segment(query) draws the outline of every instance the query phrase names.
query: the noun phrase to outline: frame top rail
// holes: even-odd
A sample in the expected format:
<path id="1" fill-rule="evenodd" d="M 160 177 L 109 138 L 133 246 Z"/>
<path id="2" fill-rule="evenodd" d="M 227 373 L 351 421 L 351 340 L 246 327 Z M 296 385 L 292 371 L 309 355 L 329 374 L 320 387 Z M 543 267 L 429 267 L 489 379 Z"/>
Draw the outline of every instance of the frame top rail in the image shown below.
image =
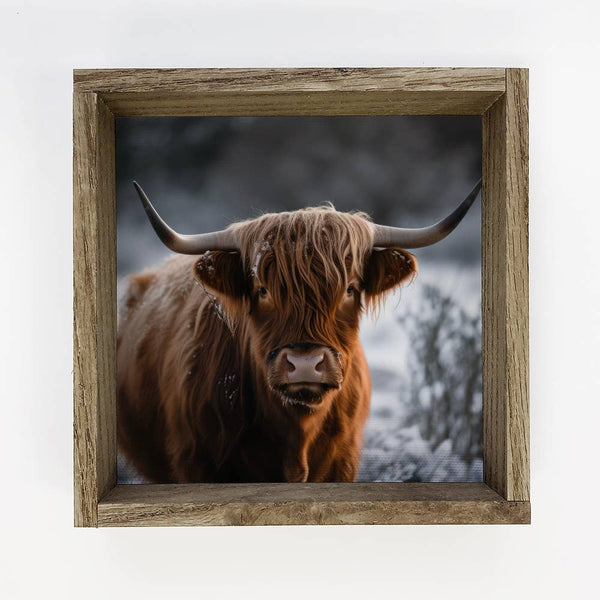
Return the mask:
<path id="1" fill-rule="evenodd" d="M 234 94 L 238 92 L 263 92 L 356 91 L 396 91 L 495 92 L 502 94 L 505 90 L 505 70 L 499 68 L 298 68 L 294 69 L 96 69 L 74 70 L 74 88 L 76 92 L 119 93 L 167 92 L 173 93 L 198 91 Z"/>

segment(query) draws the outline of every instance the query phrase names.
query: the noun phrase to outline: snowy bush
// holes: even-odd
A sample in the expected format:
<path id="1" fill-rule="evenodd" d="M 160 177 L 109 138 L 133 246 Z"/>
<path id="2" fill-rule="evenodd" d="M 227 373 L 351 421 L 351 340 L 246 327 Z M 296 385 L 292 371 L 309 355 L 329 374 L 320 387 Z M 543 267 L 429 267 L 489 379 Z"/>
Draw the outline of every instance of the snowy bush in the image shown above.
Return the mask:
<path id="1" fill-rule="evenodd" d="M 411 411 L 407 420 L 408 424 L 417 424 L 422 437 L 436 448 L 447 441 L 451 443 L 453 452 L 468 463 L 482 455 L 481 426 L 482 394 L 481 359 L 481 314 L 471 317 L 451 298 L 442 294 L 438 288 L 428 285 L 423 289 L 423 300 L 420 312 L 410 314 L 403 318 L 410 337 L 409 369 L 411 374 L 410 387 L 410 399 Z"/>
<path id="2" fill-rule="evenodd" d="M 418 302 L 397 320 L 406 336 L 408 347 L 402 391 L 396 402 L 402 405 L 396 412 L 403 415 L 401 419 L 388 419 L 368 423 L 365 433 L 364 447 L 359 479 L 365 481 L 482 481 L 482 439 L 481 314 L 470 316 L 451 296 L 444 294 L 437 286 L 424 284 Z"/>

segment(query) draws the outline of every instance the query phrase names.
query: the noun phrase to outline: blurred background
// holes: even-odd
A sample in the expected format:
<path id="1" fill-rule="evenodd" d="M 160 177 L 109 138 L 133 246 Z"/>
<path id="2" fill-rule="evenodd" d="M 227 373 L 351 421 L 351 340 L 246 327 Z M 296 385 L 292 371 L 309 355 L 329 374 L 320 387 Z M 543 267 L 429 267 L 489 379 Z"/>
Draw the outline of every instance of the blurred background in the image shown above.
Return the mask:
<path id="1" fill-rule="evenodd" d="M 376 116 L 372 117 L 287 117 L 119 118 L 116 127 L 117 187 L 117 252 L 118 292 L 122 295 L 127 275 L 161 262 L 169 253 L 150 228 L 131 183 L 134 178 L 142 185 L 165 220 L 180 233 L 195 233 L 224 228 L 232 222 L 261 214 L 332 202 L 339 211 L 363 210 L 380 224 L 412 227 L 428 225 L 447 215 L 461 202 L 481 176 L 481 117 L 406 117 Z M 364 433 L 364 446 L 359 475 L 360 481 L 483 481 L 481 406 L 481 212 L 478 200 L 453 234 L 435 246 L 414 251 L 419 264 L 419 276 L 409 285 L 390 297 L 376 321 L 366 315 L 361 324 L 361 337 L 370 367 L 373 388 L 370 414 Z M 120 457 L 119 483 L 143 482 Z"/>

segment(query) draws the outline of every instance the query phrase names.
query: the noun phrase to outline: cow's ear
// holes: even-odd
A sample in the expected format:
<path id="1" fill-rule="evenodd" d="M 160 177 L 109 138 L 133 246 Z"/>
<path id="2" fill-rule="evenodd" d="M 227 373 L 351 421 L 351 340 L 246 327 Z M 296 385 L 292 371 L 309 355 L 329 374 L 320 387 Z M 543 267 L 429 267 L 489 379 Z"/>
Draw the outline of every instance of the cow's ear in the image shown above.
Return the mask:
<path id="1" fill-rule="evenodd" d="M 239 299 L 247 292 L 247 284 L 244 272 L 242 260 L 239 252 L 215 251 L 208 251 L 201 255 L 195 264 L 194 269 L 194 276 L 201 284 L 220 295 Z"/>
<path id="2" fill-rule="evenodd" d="M 386 248 L 384 249 L 374 249 L 367 262 L 364 278 L 364 287 L 367 299 L 372 298 L 389 290 L 403 282 L 414 277 L 417 272 L 417 262 L 414 256 L 408 252 L 399 248 Z"/>

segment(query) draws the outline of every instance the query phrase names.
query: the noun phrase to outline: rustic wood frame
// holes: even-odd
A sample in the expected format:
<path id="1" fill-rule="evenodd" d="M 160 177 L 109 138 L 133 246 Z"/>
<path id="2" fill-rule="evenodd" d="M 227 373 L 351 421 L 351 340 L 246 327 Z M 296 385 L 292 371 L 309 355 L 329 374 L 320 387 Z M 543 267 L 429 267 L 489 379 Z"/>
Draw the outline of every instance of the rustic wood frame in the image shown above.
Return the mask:
<path id="1" fill-rule="evenodd" d="M 479 68 L 408 68 L 344 69 L 75 70 L 74 77 L 74 448 L 75 526 L 151 525 L 529 523 L 528 292 L 528 73 L 527 69 Z M 483 115 L 482 263 L 484 427 L 484 483 L 392 484 L 274 484 L 116 485 L 116 398 L 115 371 L 116 317 L 115 116 L 332 115 Z"/>

